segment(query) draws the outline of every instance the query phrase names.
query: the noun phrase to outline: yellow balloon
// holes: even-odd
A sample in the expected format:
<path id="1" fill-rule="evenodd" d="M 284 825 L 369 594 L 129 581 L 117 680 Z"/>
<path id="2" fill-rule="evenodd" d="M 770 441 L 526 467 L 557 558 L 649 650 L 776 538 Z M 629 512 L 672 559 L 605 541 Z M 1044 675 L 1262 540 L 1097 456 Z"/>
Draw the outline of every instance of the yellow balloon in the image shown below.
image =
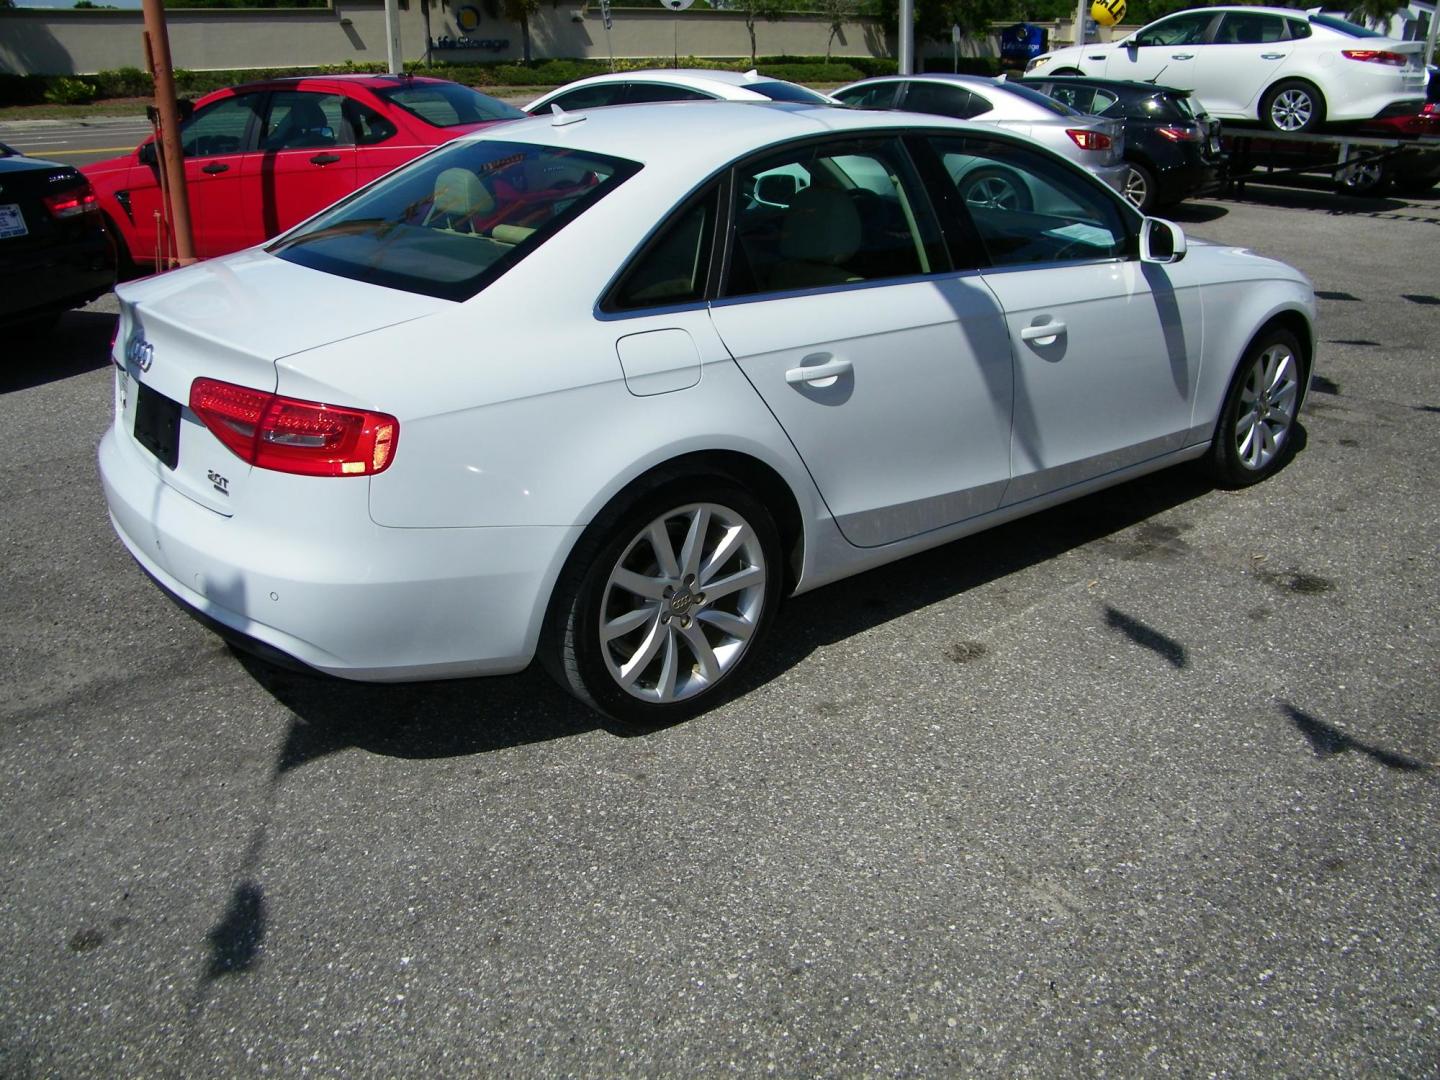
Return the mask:
<path id="1" fill-rule="evenodd" d="M 1090 9 L 1091 16 L 1098 25 L 1109 27 L 1122 22 L 1126 13 L 1126 0 L 1094 0 Z"/>

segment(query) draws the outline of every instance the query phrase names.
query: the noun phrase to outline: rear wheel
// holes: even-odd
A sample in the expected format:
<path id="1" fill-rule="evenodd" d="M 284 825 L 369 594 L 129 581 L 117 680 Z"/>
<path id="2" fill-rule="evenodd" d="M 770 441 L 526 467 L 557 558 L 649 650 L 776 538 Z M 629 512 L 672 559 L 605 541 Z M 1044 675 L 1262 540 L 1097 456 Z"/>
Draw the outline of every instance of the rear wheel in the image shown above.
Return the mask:
<path id="1" fill-rule="evenodd" d="M 1260 109 L 1260 120 L 1267 127 L 1275 131 L 1291 133 L 1316 131 L 1324 122 L 1326 113 L 1324 97 L 1315 86 L 1303 80 L 1293 79 L 1279 82 L 1265 94 Z"/>
<path id="2" fill-rule="evenodd" d="M 783 582 L 778 531 L 767 508 L 743 490 L 722 481 L 698 478 L 674 482 L 642 499 L 582 540 L 558 583 L 542 646 L 541 660 L 562 685 L 595 709 L 621 722 L 651 726 L 680 721 L 720 702 L 774 614 Z"/>
<path id="3" fill-rule="evenodd" d="M 1252 341 L 1234 376 L 1223 405 L 1209 459 L 1210 472 L 1217 483 L 1225 487 L 1244 487 L 1265 479 L 1284 465 L 1291 449 L 1306 365 L 1298 340 L 1288 331 L 1274 326 Z"/>
<path id="4" fill-rule="evenodd" d="M 1374 196 L 1382 194 L 1390 185 L 1390 178 L 1387 173 L 1383 162 L 1370 161 L 1352 165 L 1338 175 L 1336 189 L 1339 193 L 1357 196 Z"/>
<path id="5" fill-rule="evenodd" d="M 959 183 L 963 198 L 969 206 L 1014 211 L 1030 211 L 1033 207 L 1033 201 L 1026 185 L 1016 174 L 1007 170 L 991 168 L 981 168 L 964 176 Z"/>
<path id="6" fill-rule="evenodd" d="M 1128 170 L 1123 182 L 1122 195 L 1142 213 L 1149 213 L 1156 201 L 1155 179 L 1152 173 L 1143 165 L 1133 162 L 1127 162 Z"/>

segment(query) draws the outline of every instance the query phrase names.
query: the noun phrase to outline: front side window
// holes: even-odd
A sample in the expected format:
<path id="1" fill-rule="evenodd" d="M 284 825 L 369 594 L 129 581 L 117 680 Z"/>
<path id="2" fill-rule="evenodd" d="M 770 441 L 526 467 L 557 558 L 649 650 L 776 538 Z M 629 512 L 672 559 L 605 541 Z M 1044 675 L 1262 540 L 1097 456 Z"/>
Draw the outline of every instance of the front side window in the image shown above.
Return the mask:
<path id="1" fill-rule="evenodd" d="M 249 93 L 224 98 L 199 109 L 182 128 L 181 141 L 185 157 L 203 157 L 244 152 L 247 148 L 250 128 L 255 118 L 261 95 L 257 93 Z"/>
<path id="2" fill-rule="evenodd" d="M 1097 181 L 1027 147 L 1006 142 L 951 136 L 932 136 L 929 141 L 965 205 L 991 265 L 1002 266 L 1118 258 L 1127 255 L 1130 244 L 1125 216 L 1114 196 Z"/>
<path id="3" fill-rule="evenodd" d="M 280 258 L 335 275 L 452 300 L 462 300 L 476 294 L 641 168 L 633 162 L 568 149 L 499 141 L 481 141 L 451 144 L 395 173 L 272 244 L 269 250 Z"/>
<path id="4" fill-rule="evenodd" d="M 478 123 L 521 118 L 525 115 L 521 110 L 467 87 L 454 83 L 425 83 L 409 81 L 390 87 L 382 87 L 374 91 L 379 98 L 395 105 L 432 126 L 443 128 Z"/>
<path id="5" fill-rule="evenodd" d="M 1203 43 L 1208 28 L 1214 17 L 1214 12 L 1202 9 L 1197 11 L 1187 12 L 1162 20 L 1139 32 L 1134 40 L 1140 47 L 1186 45 Z"/>
<path id="6" fill-rule="evenodd" d="M 724 293 L 729 296 L 840 285 L 928 273 L 945 268 L 945 259 L 938 229 L 918 191 L 909 162 L 896 139 L 877 140 L 793 149 L 735 169 L 732 241 Z"/>
<path id="7" fill-rule="evenodd" d="M 264 151 L 327 147 L 349 144 L 351 140 L 342 116 L 344 100 L 339 94 L 287 91 L 274 92 L 260 140 L 260 148 Z"/>

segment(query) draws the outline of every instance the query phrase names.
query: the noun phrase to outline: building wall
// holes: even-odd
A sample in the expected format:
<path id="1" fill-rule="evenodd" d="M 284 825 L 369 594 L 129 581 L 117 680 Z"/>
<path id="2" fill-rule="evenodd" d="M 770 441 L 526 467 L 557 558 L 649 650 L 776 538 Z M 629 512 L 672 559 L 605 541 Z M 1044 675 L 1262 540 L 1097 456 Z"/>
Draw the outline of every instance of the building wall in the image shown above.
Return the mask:
<path id="1" fill-rule="evenodd" d="M 383 5 L 377 0 L 336 0 L 332 9 L 225 10 L 221 9 L 168 10 L 167 19 L 173 61 L 178 68 L 202 70 L 327 65 L 386 61 L 386 41 Z M 691 12 L 677 17 L 660 10 L 616 10 L 608 40 L 597 6 L 546 4 L 531 22 L 533 57 L 662 57 L 678 51 L 680 56 L 747 56 L 751 51 L 742 16 L 726 12 Z M 0 9 L 0 72 L 16 74 L 73 74 L 145 66 L 141 38 L 143 20 L 139 11 Z M 825 54 L 829 28 L 823 19 L 796 15 L 779 22 L 757 23 L 757 47 L 761 54 Z M 479 26 L 464 35 L 487 44 L 485 48 L 434 49 L 432 59 L 468 62 L 520 59 L 524 51 L 519 26 L 483 14 Z M 847 23 L 832 45 L 835 56 L 894 56 L 894 36 L 870 19 Z M 427 17 L 420 0 L 412 0 L 408 10 L 399 11 L 403 57 L 407 62 L 425 59 Z M 428 11 L 431 38 L 460 37 L 456 4 L 437 4 Z"/>

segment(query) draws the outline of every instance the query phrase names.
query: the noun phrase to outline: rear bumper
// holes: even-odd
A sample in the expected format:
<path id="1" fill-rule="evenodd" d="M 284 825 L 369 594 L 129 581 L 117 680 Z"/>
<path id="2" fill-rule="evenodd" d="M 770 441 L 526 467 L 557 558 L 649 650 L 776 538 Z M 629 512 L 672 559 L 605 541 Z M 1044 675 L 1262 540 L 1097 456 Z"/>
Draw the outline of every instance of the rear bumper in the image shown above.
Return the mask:
<path id="1" fill-rule="evenodd" d="M 115 283 L 114 247 L 108 237 L 97 229 L 93 235 L 79 241 L 7 250 L 0 266 L 0 327 L 84 304 L 109 291 Z"/>
<path id="2" fill-rule="evenodd" d="M 99 446 L 100 474 L 115 531 L 137 562 L 176 601 L 244 647 L 272 650 L 327 674 L 364 681 L 399 681 L 507 673 L 523 669 L 533 655 L 545 606 L 562 563 L 579 531 L 578 527 L 394 529 L 325 514 L 297 513 L 283 523 L 254 525 L 210 510 L 167 485 L 130 436 L 110 427 Z"/>

